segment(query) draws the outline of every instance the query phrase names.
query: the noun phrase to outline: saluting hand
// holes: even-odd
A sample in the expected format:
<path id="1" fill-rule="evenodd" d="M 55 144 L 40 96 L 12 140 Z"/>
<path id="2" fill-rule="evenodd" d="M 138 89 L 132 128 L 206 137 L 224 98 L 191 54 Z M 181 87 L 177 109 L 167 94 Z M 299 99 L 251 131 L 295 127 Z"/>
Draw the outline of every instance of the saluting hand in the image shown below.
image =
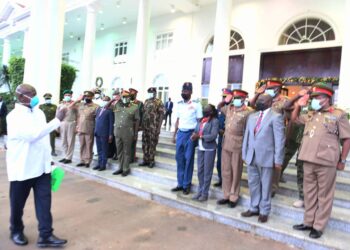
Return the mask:
<path id="1" fill-rule="evenodd" d="M 303 88 L 305 89 L 301 89 L 298 93 L 298 96 L 301 97 L 302 97 L 307 94 L 309 93 L 310 89 L 308 88 Z"/>
<path id="2" fill-rule="evenodd" d="M 266 84 L 262 85 L 262 86 L 258 88 L 257 93 L 258 94 L 263 94 L 265 92 L 266 88 Z"/>
<path id="3" fill-rule="evenodd" d="M 303 107 L 307 105 L 308 104 L 309 96 L 310 98 L 309 94 L 305 94 L 304 96 L 299 99 L 297 103 L 298 103 L 298 105 Z"/>
<path id="4" fill-rule="evenodd" d="M 232 100 L 233 96 L 230 94 L 228 94 L 225 99 L 225 103 L 230 103 Z"/>
<path id="5" fill-rule="evenodd" d="M 62 108 L 58 110 L 56 114 L 56 118 L 60 120 L 61 121 L 63 121 L 65 117 L 67 112 L 67 108 Z"/>

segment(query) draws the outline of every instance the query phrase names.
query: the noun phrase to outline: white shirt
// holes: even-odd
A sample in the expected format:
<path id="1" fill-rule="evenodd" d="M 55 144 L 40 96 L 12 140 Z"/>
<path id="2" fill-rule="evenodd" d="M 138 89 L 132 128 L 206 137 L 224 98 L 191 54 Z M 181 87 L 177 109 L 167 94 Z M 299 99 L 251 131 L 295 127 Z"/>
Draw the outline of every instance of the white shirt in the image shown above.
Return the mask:
<path id="1" fill-rule="evenodd" d="M 22 181 L 40 176 L 44 173 L 51 173 L 51 149 L 49 139 L 49 133 L 59 127 L 60 121 L 56 118 L 47 123 L 44 113 L 37 107 L 31 110 L 31 109 L 20 104 L 16 104 L 15 109 L 7 115 L 8 136 L 6 157 L 8 177 L 9 181 Z"/>
<path id="2" fill-rule="evenodd" d="M 203 143 L 203 139 L 199 139 L 198 142 L 198 149 L 201 151 L 213 151 L 216 149 L 208 149 L 204 148 Z M 207 123 L 204 123 L 203 126 L 203 130 L 204 128 L 205 127 Z"/>
<path id="3" fill-rule="evenodd" d="M 181 130 L 190 130 L 195 129 L 195 128 L 197 124 L 197 119 L 199 119 L 203 117 L 202 107 L 200 103 L 194 102 L 190 100 L 186 103 L 183 100 L 179 102 L 178 101 L 176 118 L 179 118 L 179 124 L 178 128 Z"/>

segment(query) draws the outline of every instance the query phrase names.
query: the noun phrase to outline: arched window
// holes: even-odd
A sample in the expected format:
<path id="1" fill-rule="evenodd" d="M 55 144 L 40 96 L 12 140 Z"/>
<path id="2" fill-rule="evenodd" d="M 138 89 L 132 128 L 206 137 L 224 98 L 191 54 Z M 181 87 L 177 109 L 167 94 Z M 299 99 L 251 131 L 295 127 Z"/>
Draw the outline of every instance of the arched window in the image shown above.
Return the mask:
<path id="1" fill-rule="evenodd" d="M 233 30 L 231 30 L 230 35 L 230 45 L 229 49 L 232 50 L 236 50 L 243 49 L 245 48 L 244 41 L 241 35 L 237 32 Z M 211 53 L 213 49 L 214 39 L 214 35 L 209 41 L 205 49 L 205 53 Z"/>
<path id="2" fill-rule="evenodd" d="M 284 31 L 280 37 L 279 41 L 279 45 L 299 44 L 303 43 L 322 42 L 326 41 L 335 40 L 335 34 L 333 28 L 326 22 L 320 19 L 316 18 L 306 18 L 296 22 L 292 24 L 287 28 Z"/>

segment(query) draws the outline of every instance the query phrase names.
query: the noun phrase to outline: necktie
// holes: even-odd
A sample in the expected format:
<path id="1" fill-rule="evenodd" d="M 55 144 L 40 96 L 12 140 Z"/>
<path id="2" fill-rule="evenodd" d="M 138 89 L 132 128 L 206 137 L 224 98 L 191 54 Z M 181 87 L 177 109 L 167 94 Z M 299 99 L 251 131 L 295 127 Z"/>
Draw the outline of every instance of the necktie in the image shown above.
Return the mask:
<path id="1" fill-rule="evenodd" d="M 263 111 L 261 111 L 258 118 L 254 131 L 254 135 L 257 133 L 260 128 L 262 119 L 263 117 L 263 113 L 264 115 Z"/>

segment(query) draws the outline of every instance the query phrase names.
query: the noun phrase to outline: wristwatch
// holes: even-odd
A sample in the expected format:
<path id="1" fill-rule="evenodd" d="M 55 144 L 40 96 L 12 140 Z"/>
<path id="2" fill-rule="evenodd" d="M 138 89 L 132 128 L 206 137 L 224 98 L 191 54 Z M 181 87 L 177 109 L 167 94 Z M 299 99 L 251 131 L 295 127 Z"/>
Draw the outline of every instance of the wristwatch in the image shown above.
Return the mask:
<path id="1" fill-rule="evenodd" d="M 339 162 L 343 164 L 346 164 L 347 160 L 345 160 L 347 159 L 343 160 L 341 158 Z"/>

